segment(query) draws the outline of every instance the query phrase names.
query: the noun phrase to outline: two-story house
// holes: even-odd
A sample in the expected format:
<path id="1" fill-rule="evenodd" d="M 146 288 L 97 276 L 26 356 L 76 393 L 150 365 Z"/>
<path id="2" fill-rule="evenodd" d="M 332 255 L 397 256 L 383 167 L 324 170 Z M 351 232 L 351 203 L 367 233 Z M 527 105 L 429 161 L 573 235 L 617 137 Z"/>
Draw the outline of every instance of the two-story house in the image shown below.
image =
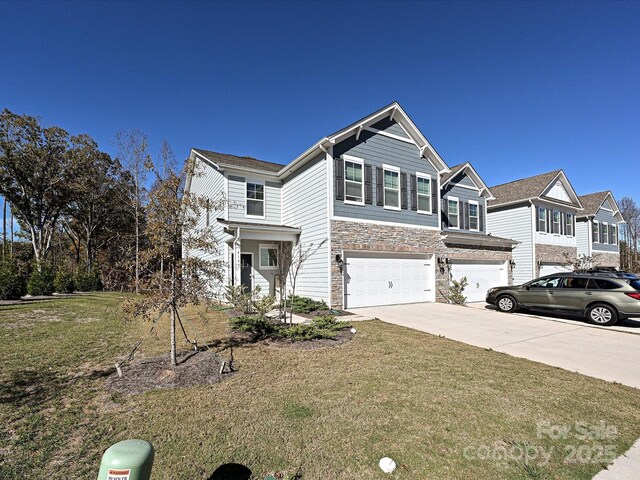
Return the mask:
<path id="1" fill-rule="evenodd" d="M 264 293 L 276 290 L 277 252 L 279 242 L 291 242 L 295 248 L 306 249 L 313 245 L 313 254 L 303 265 L 297 281 L 297 294 L 323 300 L 337 308 L 443 300 L 451 278 L 467 274 L 473 296 L 483 298 L 486 288 L 509 281 L 511 251 L 516 242 L 486 234 L 486 200 L 493 196 L 469 163 L 450 169 L 400 106 L 396 102 L 320 140 L 286 166 L 193 148 L 190 155 L 203 167 L 201 174 L 188 179 L 188 188 L 192 193 L 223 200 L 223 208 L 204 214 L 199 224 L 213 229 L 219 245 L 217 259 L 225 265 L 225 282 L 252 288 L 260 284 Z"/>
<path id="2" fill-rule="evenodd" d="M 567 265 L 577 260 L 576 217 L 582 210 L 582 205 L 574 189 L 561 169 L 551 172 L 491 187 L 495 199 L 489 202 L 487 220 L 489 233 L 513 239 L 520 243 L 513 250 L 513 282 L 517 284 L 523 283 L 539 276 L 568 270 Z"/>
<path id="3" fill-rule="evenodd" d="M 577 252 L 579 256 L 590 258 L 593 267 L 620 267 L 619 241 L 619 225 L 625 223 L 615 199 L 610 191 L 604 191 L 580 196 L 579 199 L 583 206 L 583 210 L 576 217 Z"/>

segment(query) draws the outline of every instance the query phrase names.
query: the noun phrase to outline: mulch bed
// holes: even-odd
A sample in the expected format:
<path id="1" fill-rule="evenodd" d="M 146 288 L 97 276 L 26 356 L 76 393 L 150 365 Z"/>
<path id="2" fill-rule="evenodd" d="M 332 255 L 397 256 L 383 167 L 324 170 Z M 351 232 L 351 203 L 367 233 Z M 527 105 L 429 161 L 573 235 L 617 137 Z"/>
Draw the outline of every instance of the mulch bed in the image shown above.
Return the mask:
<path id="1" fill-rule="evenodd" d="M 115 373 L 107 379 L 106 386 L 108 390 L 125 394 L 138 394 L 153 390 L 186 387 L 200 385 L 215 384 L 229 377 L 232 373 L 219 374 L 220 370 L 222 359 L 211 350 L 194 352 L 183 352 L 178 354 L 178 365 L 173 367 L 170 362 L 168 354 L 132 362 L 132 363 L 121 368 L 124 376 L 120 377 Z"/>

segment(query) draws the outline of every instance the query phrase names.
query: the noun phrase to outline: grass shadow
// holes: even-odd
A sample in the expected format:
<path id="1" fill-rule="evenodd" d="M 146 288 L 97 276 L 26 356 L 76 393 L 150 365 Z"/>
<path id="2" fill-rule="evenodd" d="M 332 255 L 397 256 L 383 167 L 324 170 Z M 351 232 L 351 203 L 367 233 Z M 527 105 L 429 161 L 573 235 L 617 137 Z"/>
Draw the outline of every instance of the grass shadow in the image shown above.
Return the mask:
<path id="1" fill-rule="evenodd" d="M 211 475 L 207 480 L 249 480 L 252 475 L 252 471 L 247 467 L 241 464 L 233 463 L 228 463 L 219 466 Z"/>

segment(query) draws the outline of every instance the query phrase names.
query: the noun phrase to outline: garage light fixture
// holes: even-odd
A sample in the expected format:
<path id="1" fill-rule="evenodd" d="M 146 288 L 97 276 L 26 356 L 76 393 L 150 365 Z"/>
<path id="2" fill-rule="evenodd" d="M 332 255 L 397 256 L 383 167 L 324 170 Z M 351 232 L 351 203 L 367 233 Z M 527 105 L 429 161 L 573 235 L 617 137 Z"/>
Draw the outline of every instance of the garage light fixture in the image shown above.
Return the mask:
<path id="1" fill-rule="evenodd" d="M 516 263 L 512 258 L 510 261 L 509 259 L 509 264 L 512 270 L 514 267 L 515 269 Z"/>
<path id="2" fill-rule="evenodd" d="M 341 274 L 343 271 L 343 266 L 344 262 L 340 254 L 336 254 L 335 259 L 335 260 L 338 265 Z"/>

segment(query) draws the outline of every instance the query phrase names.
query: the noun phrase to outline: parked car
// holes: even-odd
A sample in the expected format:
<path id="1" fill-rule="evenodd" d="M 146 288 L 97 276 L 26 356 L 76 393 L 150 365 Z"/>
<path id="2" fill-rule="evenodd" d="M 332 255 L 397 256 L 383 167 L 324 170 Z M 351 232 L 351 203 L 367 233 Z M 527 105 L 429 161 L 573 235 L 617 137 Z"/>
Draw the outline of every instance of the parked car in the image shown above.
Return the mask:
<path id="1" fill-rule="evenodd" d="M 620 319 L 631 317 L 640 317 L 640 278 L 623 278 L 594 273 L 559 273 L 538 278 L 519 286 L 496 287 L 488 290 L 485 302 L 495 305 L 501 312 L 511 312 L 521 309 L 536 309 L 572 312 L 584 315 L 589 322 L 599 325 L 613 325 Z"/>

